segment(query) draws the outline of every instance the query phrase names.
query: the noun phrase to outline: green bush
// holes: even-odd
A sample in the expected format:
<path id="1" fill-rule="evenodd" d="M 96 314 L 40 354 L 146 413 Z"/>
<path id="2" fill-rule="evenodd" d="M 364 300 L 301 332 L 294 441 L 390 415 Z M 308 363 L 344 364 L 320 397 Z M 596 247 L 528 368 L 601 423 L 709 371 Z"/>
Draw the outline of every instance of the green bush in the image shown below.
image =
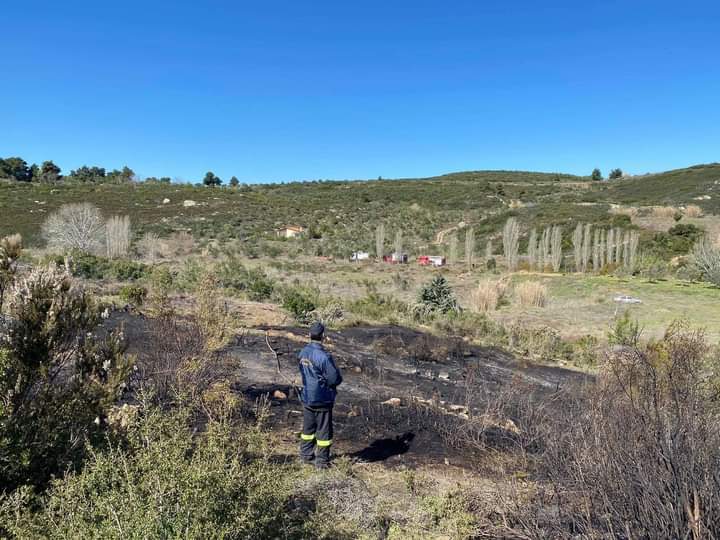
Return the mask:
<path id="1" fill-rule="evenodd" d="M 282 295 L 282 304 L 283 308 L 290 312 L 297 321 L 302 324 L 306 324 L 310 322 L 312 312 L 316 310 L 317 306 L 317 292 L 303 288 L 294 287 L 285 289 Z"/>
<path id="2" fill-rule="evenodd" d="M 626 310 L 621 317 L 617 318 L 613 326 L 608 334 L 608 342 L 612 345 L 618 345 L 626 347 L 638 347 L 642 331 L 638 321 L 633 319 L 631 316 L 630 310 Z"/>
<path id="3" fill-rule="evenodd" d="M 147 296 L 148 292 L 146 288 L 139 285 L 132 284 L 130 285 L 126 285 L 121 288 L 119 292 L 119 296 L 122 301 L 137 307 L 142 306 Z"/>
<path id="4" fill-rule="evenodd" d="M 18 495 L 15 499 L 16 508 L 10 513 L 5 503 L 5 527 L 18 538 L 218 538 L 254 539 L 303 537 L 300 515 L 288 510 L 295 475 L 290 468 L 268 462 L 266 436 L 254 427 L 236 429 L 227 421 L 210 421 L 202 435 L 195 437 L 191 414 L 185 411 L 170 413 L 151 411 L 130 423 L 124 443 L 92 454 L 82 471 L 53 482 L 50 490 L 40 499 L 37 513 Z"/>
<path id="5" fill-rule="evenodd" d="M 141 263 L 125 259 L 110 260 L 107 276 L 123 281 L 140 279 L 144 277 L 148 274 L 148 270 L 147 266 Z"/>
<path id="6" fill-rule="evenodd" d="M 458 304 L 452 289 L 446 279 L 442 276 L 438 275 L 421 289 L 418 301 L 421 310 L 430 313 L 440 313 L 445 314 L 458 311 Z"/>
<path id="7" fill-rule="evenodd" d="M 148 274 L 148 267 L 144 264 L 126 259 L 115 259 L 111 260 L 103 257 L 76 251 L 69 253 L 68 260 L 71 266 L 71 271 L 74 276 L 89 279 L 102 279 L 111 278 L 123 281 L 140 279 L 144 277 Z M 51 261 L 59 265 L 65 265 L 65 258 L 62 256 L 54 256 Z"/>
<path id="8" fill-rule="evenodd" d="M 120 395 L 131 369 L 131 361 L 125 357 L 123 344 L 115 334 L 99 339 L 92 335 L 99 321 L 98 311 L 89 296 L 73 286 L 67 274 L 53 265 L 48 268 L 37 268 L 17 286 L 9 306 L 10 324 L 8 333 L 0 350 L 0 483 L 3 489 L 12 489 L 21 484 L 42 485 L 53 475 L 79 464 L 84 452 L 84 439 L 95 440 L 102 436 L 102 427 L 97 422 Z"/>

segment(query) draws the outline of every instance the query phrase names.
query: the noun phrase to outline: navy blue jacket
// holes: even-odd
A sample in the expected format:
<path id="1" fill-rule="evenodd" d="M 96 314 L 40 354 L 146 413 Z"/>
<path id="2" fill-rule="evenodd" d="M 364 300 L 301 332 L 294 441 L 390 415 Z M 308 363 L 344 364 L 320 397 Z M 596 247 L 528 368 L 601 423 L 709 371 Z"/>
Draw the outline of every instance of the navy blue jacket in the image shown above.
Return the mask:
<path id="1" fill-rule="evenodd" d="M 333 406 L 336 395 L 336 387 L 342 383 L 342 377 L 331 356 L 319 342 L 311 342 L 302 349 L 298 355 L 300 371 L 303 385 L 302 400 L 305 405 L 314 407 Z"/>

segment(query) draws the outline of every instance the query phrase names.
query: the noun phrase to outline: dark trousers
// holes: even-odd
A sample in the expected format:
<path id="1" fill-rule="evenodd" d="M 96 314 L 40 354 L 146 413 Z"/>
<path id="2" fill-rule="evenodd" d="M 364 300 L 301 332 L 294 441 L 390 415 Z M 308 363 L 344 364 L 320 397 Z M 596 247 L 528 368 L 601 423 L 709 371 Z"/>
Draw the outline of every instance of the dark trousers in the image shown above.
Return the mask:
<path id="1" fill-rule="evenodd" d="M 321 467 L 327 466 L 330 458 L 330 447 L 332 443 L 333 432 L 332 415 L 332 406 L 324 407 L 311 407 L 303 405 L 303 427 L 301 436 L 300 453 L 302 459 L 308 461 L 315 459 L 316 466 Z"/>

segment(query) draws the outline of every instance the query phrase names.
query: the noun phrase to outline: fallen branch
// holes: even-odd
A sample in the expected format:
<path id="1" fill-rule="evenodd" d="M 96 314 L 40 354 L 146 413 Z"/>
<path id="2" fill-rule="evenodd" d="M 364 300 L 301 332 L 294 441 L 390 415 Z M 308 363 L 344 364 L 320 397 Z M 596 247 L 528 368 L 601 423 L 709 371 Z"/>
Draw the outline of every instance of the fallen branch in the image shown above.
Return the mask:
<path id="1" fill-rule="evenodd" d="M 265 338 L 266 344 L 268 348 L 273 354 L 275 358 L 276 364 L 276 370 L 278 374 L 284 379 L 295 392 L 298 399 L 300 400 L 300 390 L 295 386 L 294 382 L 283 374 L 281 370 L 281 366 L 278 353 L 271 345 L 269 341 L 269 335 L 267 331 L 265 333 Z"/>

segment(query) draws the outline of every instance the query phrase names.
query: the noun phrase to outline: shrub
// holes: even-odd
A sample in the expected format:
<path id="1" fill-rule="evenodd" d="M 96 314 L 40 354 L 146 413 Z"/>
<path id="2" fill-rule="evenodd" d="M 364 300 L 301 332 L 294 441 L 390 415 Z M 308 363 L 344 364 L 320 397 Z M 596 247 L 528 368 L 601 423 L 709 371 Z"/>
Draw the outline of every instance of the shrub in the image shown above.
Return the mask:
<path id="1" fill-rule="evenodd" d="M 4 305 L 5 293 L 14 281 L 17 268 L 17 263 L 22 251 L 22 237 L 18 234 L 14 234 L 0 239 L 0 315 Z"/>
<path id="2" fill-rule="evenodd" d="M 121 392 L 132 364 L 123 354 L 124 349 L 118 336 L 111 335 L 103 339 L 95 338 L 92 333 L 98 324 L 97 310 L 89 296 L 74 286 L 66 273 L 52 265 L 47 268 L 38 268 L 14 285 L 9 306 L 11 323 L 5 342 L 0 347 L 2 359 L 0 378 L 0 485 L 11 489 L 21 483 L 41 485 L 52 475 L 78 463 L 83 453 L 84 437 L 92 439 L 100 435 L 101 427 L 93 421 L 102 417 Z"/>
<path id="3" fill-rule="evenodd" d="M 547 300 L 547 287 L 542 283 L 535 281 L 525 281 L 515 285 L 515 294 L 521 306 L 526 307 L 545 307 Z"/>
<path id="4" fill-rule="evenodd" d="M 705 236 L 695 244 L 692 253 L 692 264 L 697 271 L 700 272 L 707 281 L 717 286 L 720 286 L 720 247 L 712 243 L 709 237 Z"/>
<path id="5" fill-rule="evenodd" d="M 479 283 L 477 288 L 473 292 L 471 298 L 471 305 L 473 310 L 479 313 L 494 311 L 503 300 L 507 290 L 508 283 L 507 279 L 503 278 L 498 280 L 485 279 Z"/>
<path id="6" fill-rule="evenodd" d="M 613 326 L 608 334 L 608 341 L 610 345 L 617 345 L 625 347 L 636 347 L 639 343 L 642 331 L 637 320 L 633 319 L 629 310 L 626 310 L 621 317 L 617 318 Z"/>
<path id="7" fill-rule="evenodd" d="M 696 218 L 701 217 L 703 213 L 702 209 L 697 205 L 691 204 L 686 206 L 684 212 L 685 216 L 692 218 Z"/>
<path id="8" fill-rule="evenodd" d="M 145 287 L 138 285 L 124 285 L 119 292 L 119 296 L 122 301 L 133 306 L 138 307 L 142 306 L 147 296 L 148 292 Z"/>
<path id="9" fill-rule="evenodd" d="M 438 275 L 421 289 L 418 301 L 421 310 L 428 313 L 440 313 L 445 314 L 458 311 L 458 304 L 452 289 L 446 279 L 442 276 Z"/>
<path id="10" fill-rule="evenodd" d="M 8 527 L 15 536 L 25 538 L 176 538 L 239 538 L 256 539 L 287 537 L 302 538 L 301 523 L 289 509 L 295 475 L 289 467 L 273 464 L 265 456 L 266 450 L 260 430 L 252 426 L 234 428 L 228 421 L 210 421 L 202 435 L 196 437 L 191 415 L 185 410 L 169 414 L 151 409 L 129 425 L 125 443 L 94 453 L 82 471 L 54 482 L 46 495 L 42 497 L 40 510 L 34 514 L 29 506 L 22 506 L 14 513 Z"/>
<path id="11" fill-rule="evenodd" d="M 579 392 L 577 397 L 565 396 L 547 438 L 541 469 L 550 480 L 550 490 L 568 531 L 583 537 L 616 536 L 620 530 L 623 536 L 638 538 L 714 538 L 720 536 L 720 478 L 716 473 L 720 455 L 720 411 L 717 399 L 717 364 L 708 363 L 708 350 L 703 334 L 675 323 L 660 341 L 641 347 L 631 347 L 609 355 L 597 384 Z"/>
<path id="12" fill-rule="evenodd" d="M 317 304 L 317 292 L 306 289 L 294 287 L 286 289 L 282 295 L 282 304 L 283 308 L 290 312 L 297 322 L 302 324 L 306 324 L 310 322 L 312 312 L 316 310 Z"/>
<path id="13" fill-rule="evenodd" d="M 111 260 L 108 266 L 108 272 L 109 276 L 122 281 L 140 279 L 146 276 L 148 271 L 146 266 L 141 263 L 125 259 Z"/>

